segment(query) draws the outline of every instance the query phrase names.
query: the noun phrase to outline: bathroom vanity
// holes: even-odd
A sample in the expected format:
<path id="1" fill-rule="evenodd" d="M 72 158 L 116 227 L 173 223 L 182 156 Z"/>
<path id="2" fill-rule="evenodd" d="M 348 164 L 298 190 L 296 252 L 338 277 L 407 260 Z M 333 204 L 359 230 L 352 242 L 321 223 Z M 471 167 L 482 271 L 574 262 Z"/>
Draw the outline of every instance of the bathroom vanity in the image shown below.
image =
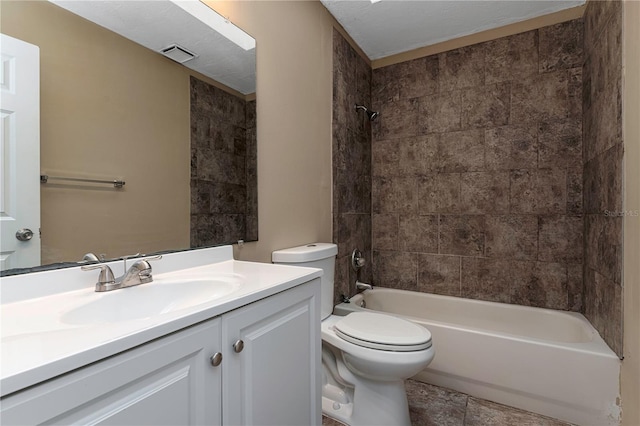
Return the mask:
<path id="1" fill-rule="evenodd" d="M 320 424 L 320 270 L 235 261 L 229 246 L 168 255 L 154 265 L 154 282 L 131 288 L 104 293 L 93 293 L 94 274 L 72 269 L 2 278 L 2 370 L 0 420 L 3 425 L 52 423 L 59 424 L 213 424 Z M 57 292 L 52 289 L 57 281 L 61 283 Z"/>

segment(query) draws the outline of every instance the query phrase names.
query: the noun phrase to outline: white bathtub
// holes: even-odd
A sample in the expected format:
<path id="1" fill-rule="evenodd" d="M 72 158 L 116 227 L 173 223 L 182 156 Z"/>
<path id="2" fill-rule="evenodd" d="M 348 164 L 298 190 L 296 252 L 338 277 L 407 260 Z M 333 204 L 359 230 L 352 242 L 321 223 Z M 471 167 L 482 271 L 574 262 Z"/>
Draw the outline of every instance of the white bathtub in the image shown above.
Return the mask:
<path id="1" fill-rule="evenodd" d="M 436 355 L 431 365 L 413 378 L 432 384 L 449 388 L 475 396 L 581 425 L 619 425 L 620 409 L 618 404 L 620 361 L 582 314 L 398 290 L 374 288 L 351 298 L 351 303 L 343 303 L 335 307 L 334 314 L 341 315 L 360 309 L 364 298 L 366 309 L 390 313 L 407 318 L 428 328 L 432 334 Z"/>

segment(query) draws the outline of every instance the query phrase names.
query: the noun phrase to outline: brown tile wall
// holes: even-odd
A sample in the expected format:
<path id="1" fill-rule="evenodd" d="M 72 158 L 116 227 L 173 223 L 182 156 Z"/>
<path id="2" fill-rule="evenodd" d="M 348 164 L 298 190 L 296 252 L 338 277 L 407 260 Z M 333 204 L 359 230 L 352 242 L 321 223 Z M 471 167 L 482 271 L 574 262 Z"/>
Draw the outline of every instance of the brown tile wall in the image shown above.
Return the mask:
<path id="1" fill-rule="evenodd" d="M 258 241 L 258 205 L 257 182 L 257 119 L 256 100 L 246 102 L 246 144 L 247 148 L 246 157 L 246 215 L 245 222 L 246 226 L 245 241 Z"/>
<path id="2" fill-rule="evenodd" d="M 582 123 L 583 21 L 576 20 L 373 70 L 372 107 L 382 113 L 372 127 L 372 217 L 373 283 L 384 286 L 501 302 L 577 311 L 582 310 L 583 280 L 583 155 Z"/>
<path id="3" fill-rule="evenodd" d="M 255 131 L 255 101 L 248 102 L 191 76 L 191 248 L 236 242 L 240 239 L 251 241 L 257 239 L 257 157 Z"/>
<path id="4" fill-rule="evenodd" d="M 618 355 L 622 356 L 622 229 L 623 224 L 622 177 L 623 140 L 622 135 L 622 98 L 621 94 L 622 78 L 622 4 L 618 1 L 593 1 L 588 3 L 584 18 L 584 40 L 585 60 L 583 68 L 583 116 L 584 126 L 583 139 L 584 207 L 585 211 L 584 232 L 584 313 L 609 345 Z"/>
<path id="5" fill-rule="evenodd" d="M 371 67 L 360 57 L 338 31 L 334 30 L 333 37 L 333 194 L 333 240 L 338 246 L 335 281 L 335 301 L 337 302 L 342 294 L 349 296 L 355 293 L 356 272 L 350 267 L 350 256 L 355 247 L 363 252 L 367 262 L 365 266 L 360 272 L 360 281 L 370 282 L 371 277 L 371 124 L 363 111 L 355 111 L 355 104 L 371 105 Z"/>

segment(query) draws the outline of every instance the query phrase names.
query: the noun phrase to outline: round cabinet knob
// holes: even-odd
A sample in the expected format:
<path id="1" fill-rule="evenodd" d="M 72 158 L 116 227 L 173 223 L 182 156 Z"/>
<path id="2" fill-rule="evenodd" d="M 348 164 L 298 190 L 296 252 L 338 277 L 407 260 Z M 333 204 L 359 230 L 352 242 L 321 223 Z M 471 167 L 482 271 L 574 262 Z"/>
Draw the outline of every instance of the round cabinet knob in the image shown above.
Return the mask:
<path id="1" fill-rule="evenodd" d="M 18 230 L 15 235 L 18 240 L 21 241 L 28 241 L 32 239 L 33 235 L 33 231 L 27 228 L 23 228 Z"/>
<path id="2" fill-rule="evenodd" d="M 242 340 L 238 340 L 233 344 L 233 348 L 236 353 L 240 353 L 244 348 L 244 343 Z"/>
<path id="3" fill-rule="evenodd" d="M 212 366 L 216 367 L 220 365 L 222 361 L 222 355 L 219 351 L 209 358 Z"/>

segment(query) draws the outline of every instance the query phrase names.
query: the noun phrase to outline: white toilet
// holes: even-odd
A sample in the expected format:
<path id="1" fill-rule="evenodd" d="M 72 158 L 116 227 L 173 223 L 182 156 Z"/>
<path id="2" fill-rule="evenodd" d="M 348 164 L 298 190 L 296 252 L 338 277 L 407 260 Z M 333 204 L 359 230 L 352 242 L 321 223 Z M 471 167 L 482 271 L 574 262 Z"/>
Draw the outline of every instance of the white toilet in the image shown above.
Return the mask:
<path id="1" fill-rule="evenodd" d="M 377 425 L 411 425 L 404 384 L 404 380 L 416 374 L 427 366 L 434 357 L 435 351 L 432 345 L 430 331 L 416 324 L 390 315 L 366 312 L 358 312 L 343 316 L 332 315 L 333 307 L 335 258 L 337 254 L 337 245 L 327 243 L 316 243 L 272 252 L 273 263 L 320 268 L 324 273 L 321 279 L 321 303 L 322 321 L 321 325 L 323 378 L 322 403 L 323 414 L 352 426 Z"/>

